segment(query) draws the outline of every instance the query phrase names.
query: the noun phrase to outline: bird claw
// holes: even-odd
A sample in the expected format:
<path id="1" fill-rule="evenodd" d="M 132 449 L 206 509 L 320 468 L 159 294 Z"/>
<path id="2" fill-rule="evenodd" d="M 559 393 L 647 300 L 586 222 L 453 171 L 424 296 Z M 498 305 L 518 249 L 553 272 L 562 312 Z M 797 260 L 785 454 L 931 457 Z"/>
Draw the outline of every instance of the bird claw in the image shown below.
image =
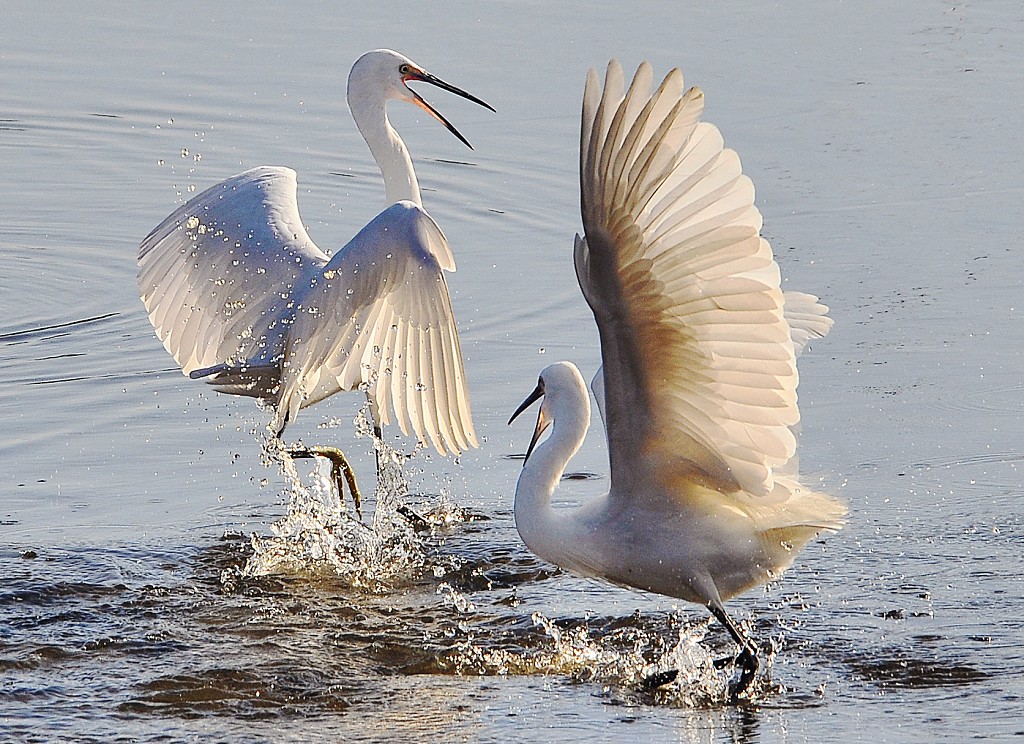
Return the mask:
<path id="1" fill-rule="evenodd" d="M 754 679 L 759 666 L 758 649 L 754 642 L 734 623 L 720 603 L 709 603 L 708 608 L 713 615 L 726 629 L 740 648 L 739 654 L 731 660 L 734 666 L 740 669 L 739 679 L 730 685 L 728 703 L 733 704 L 740 703 L 740 697 L 750 686 Z M 715 669 L 722 669 L 730 663 L 730 659 L 727 657 L 713 661 Z"/>
<path id="2" fill-rule="evenodd" d="M 745 647 L 734 657 L 728 656 L 713 660 L 714 669 L 720 670 L 732 665 L 740 669 L 739 679 L 729 685 L 729 702 L 733 704 L 739 702 L 739 698 L 749 687 L 753 681 L 759 666 L 759 660 L 755 651 Z"/>
<path id="3" fill-rule="evenodd" d="M 346 484 L 351 495 L 356 513 L 360 520 L 362 519 L 361 508 L 361 495 L 352 468 L 343 452 L 339 448 L 325 446 L 307 447 L 300 445 L 292 445 L 285 450 L 292 458 L 306 458 L 323 457 L 331 462 L 331 475 L 337 485 L 339 496 L 344 502 L 344 489 Z"/>
<path id="4" fill-rule="evenodd" d="M 357 516 L 362 520 L 361 505 L 361 494 L 356 481 L 354 473 L 345 455 L 339 448 L 324 446 L 308 447 L 301 445 L 293 445 L 286 448 L 287 454 L 294 458 L 306 458 L 323 457 L 331 461 L 331 475 L 336 484 L 340 498 L 344 501 L 344 491 L 346 484 L 351 495 Z M 396 509 L 397 513 L 409 522 L 413 529 L 418 531 L 430 528 L 430 522 L 424 517 L 406 505 L 399 505 Z"/>
<path id="5" fill-rule="evenodd" d="M 755 649 L 744 647 L 733 661 L 734 665 L 740 669 L 739 679 L 729 685 L 729 702 L 736 705 L 740 700 L 740 696 L 747 691 L 754 679 L 759 666 L 759 660 Z M 716 668 L 722 668 L 718 665 L 720 660 L 715 662 Z"/>

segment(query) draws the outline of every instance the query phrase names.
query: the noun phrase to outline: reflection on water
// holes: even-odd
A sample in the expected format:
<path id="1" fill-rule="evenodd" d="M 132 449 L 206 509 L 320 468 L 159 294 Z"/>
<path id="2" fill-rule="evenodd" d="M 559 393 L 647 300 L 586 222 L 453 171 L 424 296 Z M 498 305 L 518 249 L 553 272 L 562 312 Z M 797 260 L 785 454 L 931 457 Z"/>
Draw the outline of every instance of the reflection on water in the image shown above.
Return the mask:
<path id="1" fill-rule="evenodd" d="M 467 638 L 458 642 L 437 660 L 437 670 L 457 674 L 523 675 L 528 674 L 567 675 L 581 682 L 596 683 L 622 704 L 666 704 L 687 708 L 721 707 L 728 698 L 728 677 L 717 670 L 714 661 L 702 642 L 708 629 L 706 621 L 692 625 L 676 614 L 653 621 L 638 612 L 627 618 L 553 620 L 535 612 L 530 620 L 543 634 L 527 645 L 523 637 L 512 635 L 497 639 L 490 638 L 480 629 L 464 625 L 460 628 Z M 769 678 L 765 675 L 750 690 L 750 700 L 767 699 L 772 689 Z M 676 673 L 667 683 L 658 684 L 666 672 Z M 774 658 L 773 652 L 762 660 L 768 670 Z"/>
<path id="2" fill-rule="evenodd" d="M 722 706 L 728 678 L 712 661 L 731 646 L 703 617 L 687 612 L 642 612 L 582 617 L 531 612 L 522 597 L 559 578 L 559 573 L 516 548 L 476 552 L 475 543 L 493 539 L 493 524 L 485 520 L 416 531 L 421 562 L 400 577 L 391 574 L 386 592 L 378 586 L 360 587 L 320 566 L 273 575 L 249 576 L 241 569 L 255 557 L 248 539 L 234 533 L 196 553 L 134 545 L 116 551 L 46 550 L 20 558 L 0 597 L 6 627 L 0 650 L 8 733 L 30 732 L 50 704 L 68 705 L 68 724 L 102 738 L 105 728 L 90 717 L 91 700 L 116 697 L 119 715 L 134 717 L 129 729 L 143 732 L 210 716 L 229 729 L 246 721 L 287 722 L 342 713 L 367 714 L 387 708 L 394 735 L 440 737 L 459 731 L 469 737 L 491 730 L 485 711 L 498 704 L 513 717 L 568 697 L 584 708 L 620 709 L 619 722 L 644 720 L 651 706 L 684 712 L 691 741 L 708 741 L 709 732 L 754 735 L 775 710 L 813 710 L 826 705 L 831 696 L 824 688 L 787 689 L 764 677 L 751 702 L 734 711 Z M 830 666 L 880 695 L 897 689 L 968 688 L 991 679 L 989 672 L 944 651 L 942 639 L 919 639 L 919 649 L 885 643 L 873 650 L 822 643 L 836 628 L 806 630 L 794 621 L 786 629 L 764 617 L 753 632 L 772 639 L 769 657 L 784 662 L 784 677 L 795 680 L 793 664 L 808 668 L 812 681 Z M 644 681 L 667 668 L 681 671 L 675 683 L 651 690 Z M 330 719 L 329 731 L 342 732 L 357 724 L 350 718 Z"/>
<path id="3" fill-rule="evenodd" d="M 577 619 L 522 615 L 513 599 L 517 585 L 550 579 L 541 566 L 512 555 L 472 565 L 444 552 L 445 534 L 436 530 L 424 539 L 422 569 L 393 584 L 388 592 L 366 591 L 324 571 L 249 577 L 238 569 L 253 557 L 246 539 L 232 535 L 183 563 L 170 556 L 150 555 L 152 565 L 135 567 L 137 552 L 104 554 L 54 551 L 23 560 L 19 573 L 0 596 L 0 608 L 21 610 L 5 636 L 0 666 L 11 677 L 7 695 L 44 702 L 76 695 L 88 696 L 109 683 L 121 688 L 121 710 L 180 715 L 221 712 L 246 717 L 342 710 L 374 692 L 393 674 L 470 676 L 561 675 L 600 685 L 620 704 L 663 702 L 684 706 L 705 705 L 723 699 L 726 679 L 713 666 L 703 643 L 707 622 L 690 623 L 679 614 Z M 652 672 L 667 668 L 681 669 L 689 684 L 645 693 L 641 681 Z M 66 572 L 90 579 L 73 583 L 60 580 Z M 101 680 L 91 672 L 100 661 L 106 670 Z"/>

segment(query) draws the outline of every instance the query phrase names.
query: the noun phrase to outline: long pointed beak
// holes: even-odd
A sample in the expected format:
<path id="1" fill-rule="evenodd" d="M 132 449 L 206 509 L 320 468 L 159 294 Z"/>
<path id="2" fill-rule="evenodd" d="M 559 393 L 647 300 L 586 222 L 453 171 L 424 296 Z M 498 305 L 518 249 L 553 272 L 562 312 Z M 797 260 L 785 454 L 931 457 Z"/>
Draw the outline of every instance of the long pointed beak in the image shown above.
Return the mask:
<path id="1" fill-rule="evenodd" d="M 413 70 L 405 75 L 405 81 L 419 81 L 428 83 L 462 97 L 486 108 L 494 112 L 494 108 L 482 100 L 465 91 L 450 84 L 423 70 Z M 415 91 L 409 89 L 413 97 L 413 102 L 427 112 L 443 125 L 454 135 L 469 148 L 473 149 L 468 140 L 442 115 L 429 103 Z"/>
<path id="2" fill-rule="evenodd" d="M 546 429 L 550 422 L 544 414 L 544 407 L 540 408 L 535 429 L 524 459 L 524 464 L 528 460 L 534 449 L 540 437 Z M 542 384 L 538 384 L 534 391 L 529 395 L 513 414 L 507 423 L 510 424 L 525 410 L 544 395 L 544 389 Z"/>

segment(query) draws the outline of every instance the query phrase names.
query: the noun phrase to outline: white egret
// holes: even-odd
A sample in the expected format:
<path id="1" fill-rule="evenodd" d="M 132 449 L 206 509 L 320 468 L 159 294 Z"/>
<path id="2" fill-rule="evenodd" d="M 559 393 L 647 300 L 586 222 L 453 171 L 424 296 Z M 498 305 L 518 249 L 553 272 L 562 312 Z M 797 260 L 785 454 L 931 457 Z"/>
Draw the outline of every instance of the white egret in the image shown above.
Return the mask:
<path id="1" fill-rule="evenodd" d="M 419 187 L 408 150 L 388 119 L 384 105 L 391 99 L 419 105 L 469 147 L 467 139 L 406 83 L 427 82 L 494 111 L 486 102 L 435 77 L 398 52 L 377 49 L 360 56 L 351 69 L 346 95 L 351 113 L 381 171 L 389 206 L 332 257 L 317 247 L 304 229 L 296 203 L 296 172 L 282 167 L 257 167 L 227 179 L 187 202 L 153 230 L 140 246 L 138 280 L 141 296 L 158 337 L 188 377 L 202 379 L 220 392 L 259 398 L 273 405 L 276 412 L 269 427 L 278 438 L 299 410 L 338 392 L 365 388 L 377 433 L 394 416 L 403 434 L 412 431 L 421 443 L 431 443 L 441 455 L 477 446 L 457 331 L 443 272 L 456 269 L 446 236 L 422 207 Z M 344 474 L 358 508 L 358 489 L 342 450 L 332 447 L 292 448 L 294 456 L 324 455 L 332 460 L 339 488 Z"/>
<path id="2" fill-rule="evenodd" d="M 740 672 L 730 691 L 733 701 L 750 685 L 758 667 L 757 645 L 726 613 L 724 601 L 782 574 L 800 549 L 821 532 L 839 530 L 847 508 L 834 497 L 807 489 L 797 481 L 794 428 L 798 422 L 796 357 L 809 338 L 826 334 L 832 323 L 814 296 L 780 291 L 779 268 L 764 237 L 751 183 L 713 125 L 700 122 L 704 95 L 696 87 L 683 92 L 683 74 L 673 69 L 653 94 L 651 65 L 642 63 L 626 93 L 621 66 L 611 61 L 602 93 L 596 72 L 589 71 L 583 106 L 581 145 L 581 201 L 585 238 L 576 237 L 574 256 L 579 284 L 598 324 L 603 364 L 592 383 L 606 426 L 610 465 L 610 492 L 573 508 L 552 508 L 552 494 L 566 466 L 584 440 L 591 416 L 585 382 L 572 362 L 559 362 L 542 370 L 537 387 L 509 421 L 543 396 L 535 430 L 515 492 L 515 524 L 524 542 L 537 555 L 572 572 L 705 605 L 740 647 L 735 663 Z"/>

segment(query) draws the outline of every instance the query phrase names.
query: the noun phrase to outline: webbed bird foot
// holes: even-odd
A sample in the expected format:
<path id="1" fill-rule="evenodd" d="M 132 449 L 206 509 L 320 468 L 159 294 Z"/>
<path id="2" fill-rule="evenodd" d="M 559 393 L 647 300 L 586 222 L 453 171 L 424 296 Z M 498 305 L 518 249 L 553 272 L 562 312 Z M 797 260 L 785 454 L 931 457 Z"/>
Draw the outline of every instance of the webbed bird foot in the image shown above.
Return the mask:
<path id="1" fill-rule="evenodd" d="M 339 448 L 324 446 L 307 447 L 302 445 L 292 445 L 285 450 L 292 458 L 306 458 L 323 457 L 331 462 L 331 474 L 338 488 L 339 497 L 344 502 L 345 485 L 347 485 L 352 498 L 357 516 L 362 520 L 361 507 L 361 495 L 356 480 L 354 472 L 345 455 Z"/>

